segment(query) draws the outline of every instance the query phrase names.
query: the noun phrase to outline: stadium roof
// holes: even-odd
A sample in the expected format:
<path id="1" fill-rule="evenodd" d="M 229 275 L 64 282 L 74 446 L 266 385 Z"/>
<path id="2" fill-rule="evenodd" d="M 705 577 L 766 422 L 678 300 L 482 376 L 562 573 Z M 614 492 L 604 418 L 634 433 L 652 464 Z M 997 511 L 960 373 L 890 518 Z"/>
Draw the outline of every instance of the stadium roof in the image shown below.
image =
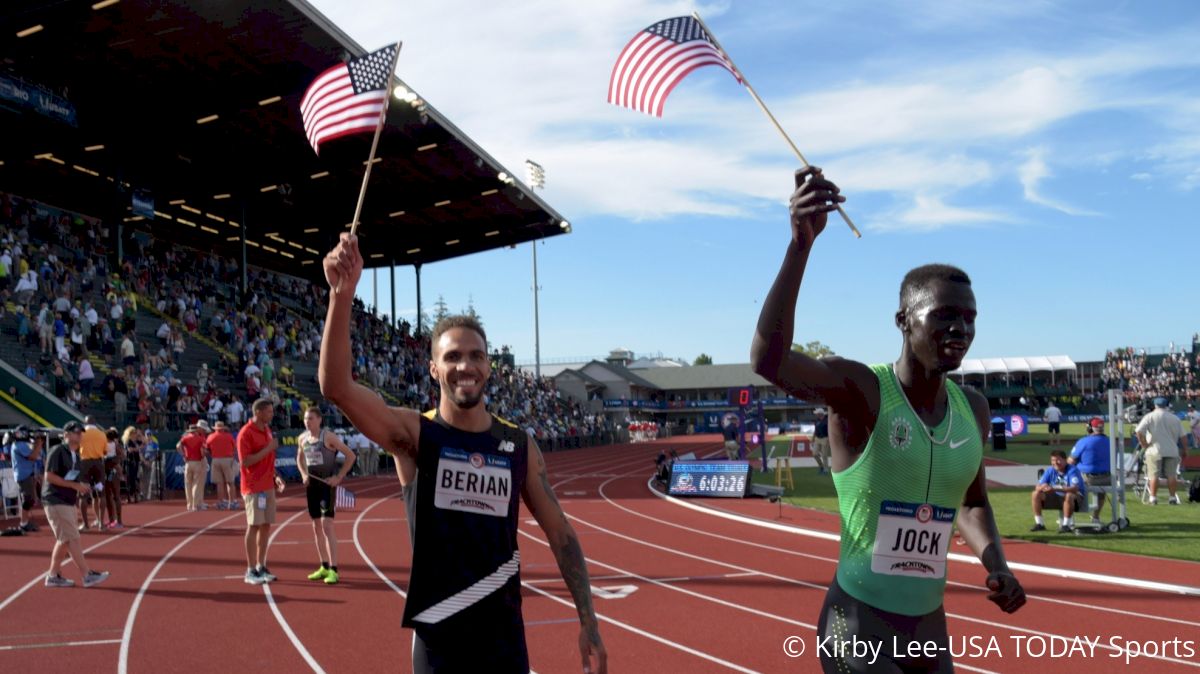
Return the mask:
<path id="1" fill-rule="evenodd" d="M 732 364 L 650 368 L 637 370 L 637 374 L 663 391 L 680 390 L 724 388 L 746 386 L 767 387 L 775 385 L 754 372 L 750 364 Z"/>
<path id="2" fill-rule="evenodd" d="M 320 260 L 352 220 L 372 134 L 361 134 L 326 143 L 319 158 L 307 144 L 298 109 L 304 90 L 315 76 L 346 58 L 367 52 L 303 0 L 240 0 L 192 2 L 181 0 L 6 0 L 0 4 L 0 190 L 110 220 L 136 217 L 128 211 L 132 190 L 145 190 L 153 200 L 157 218 L 130 223 L 161 238 L 240 259 L 239 223 L 245 223 L 249 263 L 315 279 L 320 277 Z M 422 98 L 410 103 L 393 98 L 359 228 L 367 268 L 431 262 L 569 232 L 563 218 L 521 183 L 498 178 L 505 169 Z M 408 58 L 421 58 L 401 51 L 399 71 Z"/>
<path id="3" fill-rule="evenodd" d="M 959 369 L 949 373 L 961 376 L 977 374 L 989 375 L 994 374 L 1072 371 L 1076 370 L 1076 363 L 1067 356 L 1038 356 L 1034 357 L 1019 357 L 972 359 L 964 359 Z"/>

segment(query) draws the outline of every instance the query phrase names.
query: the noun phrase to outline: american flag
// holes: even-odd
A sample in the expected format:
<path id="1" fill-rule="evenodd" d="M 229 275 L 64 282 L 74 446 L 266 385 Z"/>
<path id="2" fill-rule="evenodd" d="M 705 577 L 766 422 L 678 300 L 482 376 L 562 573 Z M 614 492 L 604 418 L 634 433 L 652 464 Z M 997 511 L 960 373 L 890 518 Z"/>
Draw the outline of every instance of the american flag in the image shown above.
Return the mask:
<path id="1" fill-rule="evenodd" d="M 341 510 L 354 510 L 356 506 L 356 496 L 353 492 L 340 486 L 336 486 L 335 508 Z"/>
<path id="2" fill-rule="evenodd" d="M 677 84 L 693 70 L 708 65 L 717 65 L 726 69 L 742 84 L 743 79 L 727 56 L 718 48 L 713 38 L 694 17 L 685 16 L 667 19 L 654 24 L 635 35 L 622 51 L 612 71 L 608 97 L 610 103 L 660 117 L 668 95 Z"/>
<path id="3" fill-rule="evenodd" d="M 389 95 L 393 64 L 399 44 L 384 48 L 360 58 L 330 68 L 317 77 L 309 86 L 301 102 L 301 114 L 307 138 L 317 153 L 322 142 L 349 134 L 372 131 L 376 128 Z"/>

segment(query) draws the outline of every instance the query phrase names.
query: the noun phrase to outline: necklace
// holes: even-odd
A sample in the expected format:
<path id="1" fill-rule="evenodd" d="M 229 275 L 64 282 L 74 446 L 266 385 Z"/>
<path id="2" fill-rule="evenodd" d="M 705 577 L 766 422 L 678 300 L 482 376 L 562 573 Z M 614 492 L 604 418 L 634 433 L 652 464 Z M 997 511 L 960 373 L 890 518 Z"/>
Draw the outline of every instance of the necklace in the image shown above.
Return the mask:
<path id="1" fill-rule="evenodd" d="M 949 393 L 947 389 L 947 408 L 946 412 L 948 419 L 947 427 L 945 436 L 939 441 L 934 438 L 930 429 L 916 412 L 908 398 L 900 382 L 896 373 L 896 367 L 894 363 L 890 368 L 895 383 L 899 391 L 909 410 L 918 421 L 921 429 L 932 445 L 935 444 L 946 444 L 952 431 L 953 421 L 953 407 L 949 398 Z"/>

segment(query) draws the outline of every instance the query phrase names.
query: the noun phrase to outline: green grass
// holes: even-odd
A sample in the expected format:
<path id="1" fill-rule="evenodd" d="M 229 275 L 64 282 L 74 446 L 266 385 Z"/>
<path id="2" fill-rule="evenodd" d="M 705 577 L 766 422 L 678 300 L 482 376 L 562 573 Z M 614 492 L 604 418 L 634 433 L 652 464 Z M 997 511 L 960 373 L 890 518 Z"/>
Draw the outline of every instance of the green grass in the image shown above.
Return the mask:
<path id="1" fill-rule="evenodd" d="M 999 530 L 1004 537 L 1039 543 L 1050 543 L 1074 547 L 1194 561 L 1200 561 L 1196 540 L 1200 540 L 1200 504 L 1187 504 L 1186 490 L 1180 490 L 1181 498 L 1186 502 L 1179 506 L 1166 506 L 1166 488 L 1159 489 L 1159 505 L 1151 507 L 1140 503 L 1132 492 L 1126 493 L 1126 512 L 1131 524 L 1129 528 L 1114 534 L 1088 535 L 1058 534 L 1054 526 L 1055 514 L 1047 512 L 1048 530 L 1044 532 L 1029 532 L 1033 522 L 1029 487 L 989 488 L 989 494 Z M 793 505 L 837 513 L 837 497 L 830 477 L 819 475 L 816 468 L 796 468 L 791 470 L 796 487 L 785 491 L 784 501 Z M 1008 451 L 998 452 L 986 448 L 985 456 L 1034 465 L 1048 465 L 1050 449 L 1044 424 L 1037 431 L 1010 441 Z M 1063 424 L 1063 442 L 1059 447 L 1066 452 L 1083 433 L 1084 424 Z M 755 472 L 752 479 L 756 483 L 774 484 L 774 471 L 765 473 Z M 788 444 L 787 438 L 770 441 L 780 445 L 775 451 L 781 455 Z M 1107 503 L 1101 517 L 1106 524 L 1112 515 Z M 1076 518 L 1076 522 L 1088 522 L 1087 514 Z M 1192 479 L 1200 479 L 1200 475 L 1192 473 Z"/>

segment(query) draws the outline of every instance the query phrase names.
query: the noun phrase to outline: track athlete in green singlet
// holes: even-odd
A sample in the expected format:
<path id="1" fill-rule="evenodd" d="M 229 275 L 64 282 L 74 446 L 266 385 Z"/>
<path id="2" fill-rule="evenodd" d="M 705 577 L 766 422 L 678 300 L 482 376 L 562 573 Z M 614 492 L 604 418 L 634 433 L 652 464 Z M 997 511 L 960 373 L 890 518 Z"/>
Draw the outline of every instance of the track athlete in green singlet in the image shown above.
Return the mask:
<path id="1" fill-rule="evenodd" d="M 832 467 L 841 513 L 841 551 L 836 577 L 831 584 L 819 619 L 817 649 L 825 672 L 953 671 L 943 604 L 947 553 L 955 526 L 987 571 L 988 598 L 1010 614 L 1025 604 L 1025 593 L 1006 563 L 986 490 L 981 451 L 991 422 L 987 400 L 976 390 L 961 389 L 944 375 L 958 368 L 975 336 L 976 306 L 968 275 L 953 266 L 928 265 L 911 270 L 902 283 L 895 323 L 904 337 L 900 357 L 894 364 L 870 366 L 840 357 L 813 358 L 791 350 L 798 292 L 813 244 L 826 225 L 827 216 L 844 198 L 816 167 L 796 172 L 796 189 L 790 200 L 792 238 L 780 271 L 764 303 L 752 345 L 752 364 L 758 373 L 798 397 L 828 405 Z M 908 646 L 930 641 L 943 646 L 933 657 L 924 649 L 909 650 Z"/>

